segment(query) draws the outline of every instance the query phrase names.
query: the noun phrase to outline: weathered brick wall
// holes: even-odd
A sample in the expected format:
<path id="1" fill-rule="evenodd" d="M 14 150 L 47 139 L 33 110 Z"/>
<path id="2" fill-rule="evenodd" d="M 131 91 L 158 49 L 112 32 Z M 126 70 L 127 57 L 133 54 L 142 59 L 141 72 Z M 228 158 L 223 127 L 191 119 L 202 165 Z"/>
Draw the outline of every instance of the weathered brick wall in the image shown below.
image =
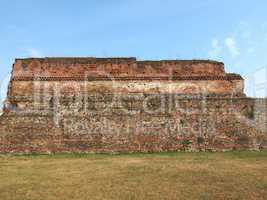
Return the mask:
<path id="1" fill-rule="evenodd" d="M 267 101 L 262 99 L 237 98 L 233 99 L 225 98 L 203 98 L 199 97 L 191 98 L 169 95 L 150 95 L 136 94 L 117 97 L 110 95 L 89 96 L 87 104 L 82 100 L 73 104 L 74 100 L 63 97 L 58 100 L 58 105 L 49 110 L 27 113 L 9 112 L 1 122 L 1 133 L 0 152 L 7 152 L 154 152 L 188 150 L 219 150 L 246 149 L 256 149 L 267 148 L 267 139 L 266 134 L 267 120 L 266 109 Z M 55 114 L 52 109 L 57 109 Z"/>
<path id="2" fill-rule="evenodd" d="M 202 80 L 172 81 L 159 80 L 157 81 L 148 81 L 144 80 L 134 81 L 106 81 L 101 81 L 32 81 L 12 81 L 11 85 L 13 89 L 12 89 L 10 93 L 10 97 L 30 97 L 40 95 L 48 94 L 52 94 L 56 89 L 60 93 L 75 95 L 79 95 L 80 93 L 89 94 L 117 93 L 121 93 L 126 94 L 131 93 L 160 94 L 168 93 L 173 94 L 211 94 L 220 95 L 227 94 L 230 96 L 243 95 L 243 81 L 239 80 L 233 80 L 229 81 L 225 80 Z"/>
<path id="3" fill-rule="evenodd" d="M 36 59 L 17 59 L 13 67 L 13 77 L 24 76 L 30 77 L 34 76 L 47 77 L 79 77 L 90 76 L 97 77 L 105 75 L 129 77 L 144 76 L 165 76 L 169 77 L 170 73 L 172 73 L 177 76 L 209 76 L 207 75 L 216 76 L 226 76 L 223 63 L 214 61 L 192 60 L 184 60 L 142 61 L 138 61 L 134 58 L 50 58 Z"/>
<path id="4" fill-rule="evenodd" d="M 194 151 L 205 150 L 260 149 L 267 148 L 267 100 L 247 98 L 243 92 L 244 88 L 243 79 L 239 75 L 225 73 L 223 63 L 211 61 L 138 61 L 134 58 L 115 58 L 111 59 L 89 58 L 45 58 L 43 59 L 17 59 L 13 67 L 12 77 L 9 87 L 4 115 L 0 116 L 0 152 L 143 152 L 152 152 L 190 150 Z"/>

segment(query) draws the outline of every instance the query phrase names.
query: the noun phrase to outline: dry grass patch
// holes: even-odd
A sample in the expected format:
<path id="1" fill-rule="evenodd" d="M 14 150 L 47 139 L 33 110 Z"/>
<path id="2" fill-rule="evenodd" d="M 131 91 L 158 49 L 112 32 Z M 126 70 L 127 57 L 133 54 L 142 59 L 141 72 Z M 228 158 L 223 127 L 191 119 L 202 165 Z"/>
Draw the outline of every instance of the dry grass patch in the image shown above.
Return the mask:
<path id="1" fill-rule="evenodd" d="M 5 155 L 0 156 L 0 199 L 7 200 L 42 200 L 73 199 L 77 200 L 86 199 L 203 199 L 267 199 L 267 151 L 261 152 L 240 152 L 218 153 L 178 153 L 144 154 L 100 155 L 82 154 L 40 155 L 9 156 Z"/>

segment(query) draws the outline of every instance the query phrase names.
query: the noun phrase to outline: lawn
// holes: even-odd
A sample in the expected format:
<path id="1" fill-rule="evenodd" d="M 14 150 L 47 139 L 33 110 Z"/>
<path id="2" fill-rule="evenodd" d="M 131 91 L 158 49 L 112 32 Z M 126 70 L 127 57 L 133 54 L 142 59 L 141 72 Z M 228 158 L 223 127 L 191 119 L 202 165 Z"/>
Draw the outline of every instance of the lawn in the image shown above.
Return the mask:
<path id="1" fill-rule="evenodd" d="M 256 199 L 267 199 L 267 151 L 259 152 L 245 152 L 209 153 L 171 153 L 149 154 L 121 154 L 117 155 L 97 154 L 68 154 L 46 155 L 0 155 L 0 200 L 50 200 L 113 199 L 184 199 L 188 200 L 193 199 L 247 199 L 251 200 Z"/>

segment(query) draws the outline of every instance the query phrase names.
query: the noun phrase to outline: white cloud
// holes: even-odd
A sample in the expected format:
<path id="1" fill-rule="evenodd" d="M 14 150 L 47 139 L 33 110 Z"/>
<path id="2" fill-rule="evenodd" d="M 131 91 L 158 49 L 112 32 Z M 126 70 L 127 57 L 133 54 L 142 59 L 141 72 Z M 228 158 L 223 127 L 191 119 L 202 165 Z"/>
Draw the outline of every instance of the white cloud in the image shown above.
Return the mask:
<path id="1" fill-rule="evenodd" d="M 255 52 L 255 48 L 253 47 L 249 47 L 251 48 L 247 48 L 249 49 L 247 50 L 249 54 L 253 54 Z"/>
<path id="2" fill-rule="evenodd" d="M 254 72 L 250 73 L 245 76 L 245 84 L 247 85 L 246 89 L 246 93 L 250 96 L 257 97 L 267 97 L 267 67 L 264 67 L 259 69 Z"/>
<path id="3" fill-rule="evenodd" d="M 229 37 L 225 39 L 225 45 L 227 48 L 232 57 L 235 57 L 240 55 L 240 52 L 236 44 L 236 42 L 234 38 L 230 37 Z"/>
<path id="4" fill-rule="evenodd" d="M 221 51 L 221 47 L 220 47 L 218 39 L 214 38 L 211 43 L 212 49 L 213 50 L 209 51 L 209 56 L 212 58 L 216 58 L 220 55 Z"/>
<path id="5" fill-rule="evenodd" d="M 27 52 L 28 56 L 33 57 L 43 57 L 43 54 L 38 50 L 34 48 L 30 48 L 26 50 L 28 51 Z"/>
<path id="6" fill-rule="evenodd" d="M 4 101 L 6 98 L 8 85 L 10 80 L 10 74 L 4 74 L 1 79 L 0 82 L 0 116 L 2 111 Z"/>

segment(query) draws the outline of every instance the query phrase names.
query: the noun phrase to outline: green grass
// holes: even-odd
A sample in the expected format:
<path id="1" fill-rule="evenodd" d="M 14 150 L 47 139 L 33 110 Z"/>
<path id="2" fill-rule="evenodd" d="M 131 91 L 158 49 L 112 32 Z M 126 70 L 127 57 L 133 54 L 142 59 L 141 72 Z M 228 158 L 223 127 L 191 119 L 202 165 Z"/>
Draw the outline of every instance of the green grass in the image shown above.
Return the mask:
<path id="1" fill-rule="evenodd" d="M 259 152 L 252 152 L 242 151 L 240 152 L 212 153 L 167 153 L 145 154 L 140 153 L 132 154 L 67 154 L 45 155 L 0 155 L 0 200 L 56 200 L 105 199 L 196 199 L 267 199 L 267 151 Z"/>

